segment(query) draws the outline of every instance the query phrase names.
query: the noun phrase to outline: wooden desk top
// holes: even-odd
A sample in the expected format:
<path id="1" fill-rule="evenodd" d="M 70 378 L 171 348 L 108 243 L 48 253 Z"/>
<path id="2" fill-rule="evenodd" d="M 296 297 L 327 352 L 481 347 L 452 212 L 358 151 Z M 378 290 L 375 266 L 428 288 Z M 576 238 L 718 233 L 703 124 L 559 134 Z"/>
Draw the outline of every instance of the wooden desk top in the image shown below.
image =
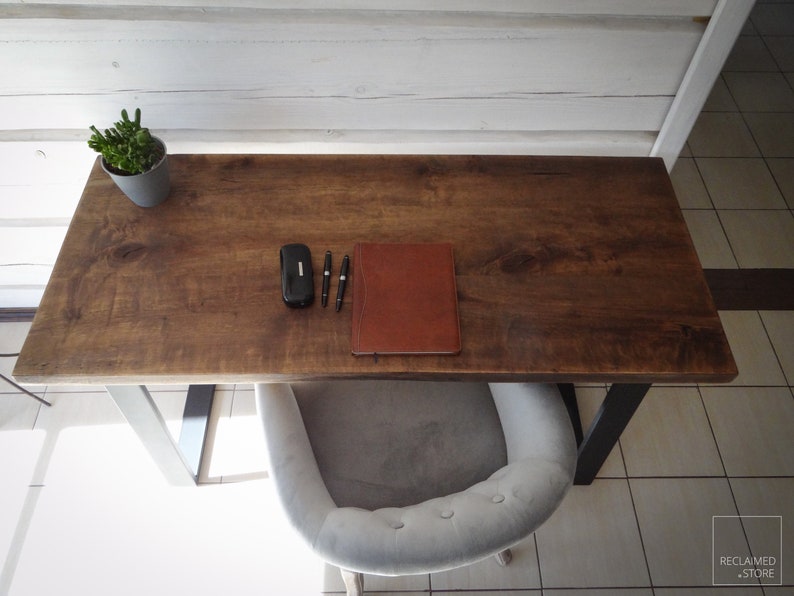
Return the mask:
<path id="1" fill-rule="evenodd" d="M 235 155 L 173 155 L 171 160 L 172 194 L 158 207 L 143 210 L 126 199 L 95 164 L 14 373 L 21 382 L 49 384 L 126 384 L 240 382 L 332 378 L 402 378 L 510 381 L 719 382 L 733 379 L 737 370 L 662 160 L 648 158 Z M 460 356 L 352 357 L 349 288 L 341 313 L 318 305 L 323 254 L 331 249 L 335 268 L 331 292 L 335 293 L 339 265 L 357 241 L 453 242 L 455 254 L 463 350 Z M 317 301 L 309 309 L 289 310 L 280 299 L 279 246 L 291 242 L 305 242 L 313 252 Z"/>

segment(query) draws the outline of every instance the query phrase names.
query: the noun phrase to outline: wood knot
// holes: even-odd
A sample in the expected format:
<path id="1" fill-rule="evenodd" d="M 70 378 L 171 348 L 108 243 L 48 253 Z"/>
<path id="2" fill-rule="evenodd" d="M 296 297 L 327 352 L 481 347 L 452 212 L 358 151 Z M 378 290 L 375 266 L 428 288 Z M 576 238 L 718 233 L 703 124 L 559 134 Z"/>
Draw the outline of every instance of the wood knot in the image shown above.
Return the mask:
<path id="1" fill-rule="evenodd" d="M 146 250 L 146 246 L 140 243 L 126 243 L 116 247 L 111 253 L 112 261 L 125 262 L 131 262 L 139 260 L 145 256 Z"/>
<path id="2" fill-rule="evenodd" d="M 534 267 L 536 265 L 537 259 L 534 255 L 523 252 L 512 252 L 501 256 L 497 260 L 498 269 L 507 273 L 515 272 Z"/>

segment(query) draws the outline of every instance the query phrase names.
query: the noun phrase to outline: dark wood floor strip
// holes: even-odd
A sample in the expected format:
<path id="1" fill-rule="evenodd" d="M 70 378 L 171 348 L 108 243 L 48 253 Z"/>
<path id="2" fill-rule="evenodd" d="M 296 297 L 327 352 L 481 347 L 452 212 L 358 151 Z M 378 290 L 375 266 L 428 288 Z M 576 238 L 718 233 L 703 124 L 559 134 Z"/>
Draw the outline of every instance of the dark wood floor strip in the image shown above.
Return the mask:
<path id="1" fill-rule="evenodd" d="M 705 269 L 704 273 L 718 310 L 794 310 L 794 269 Z"/>
<path id="2" fill-rule="evenodd" d="M 794 269 L 705 269 L 704 273 L 718 310 L 794 310 Z M 0 322 L 21 322 L 32 321 L 36 308 L 0 308 Z"/>
<path id="3" fill-rule="evenodd" d="M 36 311 L 36 308 L 0 308 L 0 323 L 5 322 L 28 322 L 32 321 Z"/>

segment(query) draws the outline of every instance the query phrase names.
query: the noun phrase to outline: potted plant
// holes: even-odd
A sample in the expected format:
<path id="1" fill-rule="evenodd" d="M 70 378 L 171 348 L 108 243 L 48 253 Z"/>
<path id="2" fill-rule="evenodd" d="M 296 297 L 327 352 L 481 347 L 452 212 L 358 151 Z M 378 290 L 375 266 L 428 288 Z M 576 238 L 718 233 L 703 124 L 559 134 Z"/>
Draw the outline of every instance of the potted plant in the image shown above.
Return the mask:
<path id="1" fill-rule="evenodd" d="M 121 111 L 121 120 L 115 123 L 114 127 L 101 132 L 94 126 L 89 127 L 93 133 L 88 142 L 89 147 L 102 155 L 101 165 L 122 191 L 136 204 L 143 207 L 150 207 L 160 204 L 167 198 L 170 188 L 170 180 L 165 142 L 149 133 L 149 129 L 140 126 L 141 110 L 137 108 L 134 120 L 130 120 L 126 110 Z"/>

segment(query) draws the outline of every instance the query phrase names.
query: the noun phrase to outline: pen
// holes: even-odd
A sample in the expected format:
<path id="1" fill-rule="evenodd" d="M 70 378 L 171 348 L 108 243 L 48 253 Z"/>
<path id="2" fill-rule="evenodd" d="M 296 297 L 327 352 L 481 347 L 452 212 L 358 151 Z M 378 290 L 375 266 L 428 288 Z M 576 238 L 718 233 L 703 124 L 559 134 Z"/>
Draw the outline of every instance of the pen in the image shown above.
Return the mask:
<path id="1" fill-rule="evenodd" d="M 332 264 L 332 255 L 330 251 L 326 251 L 325 257 L 323 277 L 321 301 L 323 307 L 326 307 L 328 297 Z"/>
<path id="2" fill-rule="evenodd" d="M 337 296 L 336 301 L 336 310 L 337 312 L 341 309 L 343 296 L 344 295 L 346 279 L 347 277 L 349 265 L 349 256 L 345 255 L 342 262 L 339 280 Z"/>

